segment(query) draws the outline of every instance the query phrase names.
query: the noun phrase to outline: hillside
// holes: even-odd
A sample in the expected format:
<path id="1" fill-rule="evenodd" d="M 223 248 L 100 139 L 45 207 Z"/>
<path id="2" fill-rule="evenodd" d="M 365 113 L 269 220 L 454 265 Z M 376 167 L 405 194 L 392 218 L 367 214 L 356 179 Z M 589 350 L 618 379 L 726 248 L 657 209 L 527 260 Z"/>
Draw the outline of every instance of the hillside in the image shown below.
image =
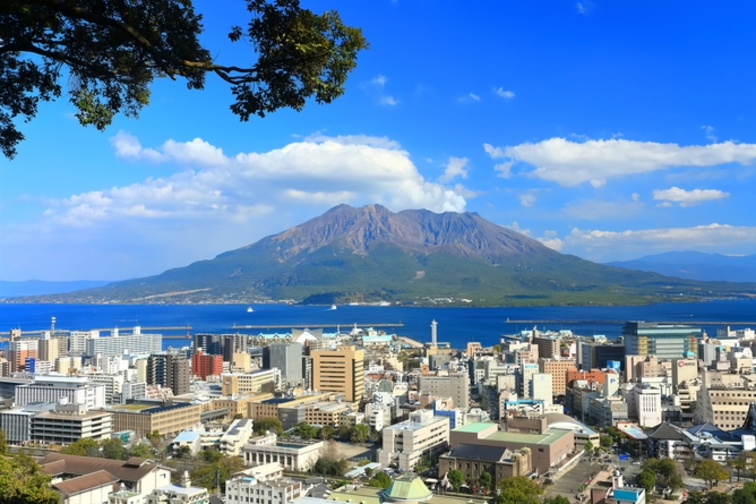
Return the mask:
<path id="1" fill-rule="evenodd" d="M 756 292 L 756 285 L 695 282 L 597 264 L 551 250 L 535 240 L 487 221 L 475 213 L 435 213 L 425 210 L 409 210 L 393 213 L 378 204 L 357 208 L 340 205 L 305 223 L 242 248 L 224 253 L 211 260 L 201 261 L 151 277 L 113 283 L 106 286 L 74 293 L 33 299 L 49 302 L 112 302 L 151 303 L 250 302 L 268 300 L 291 300 L 325 304 L 359 301 L 388 301 L 404 303 L 433 304 L 437 298 L 447 299 L 442 303 L 487 305 L 586 304 L 631 304 L 673 299 L 686 299 Z"/>
<path id="2" fill-rule="evenodd" d="M 633 260 L 607 263 L 608 265 L 647 272 L 654 272 L 664 275 L 688 279 L 705 281 L 756 282 L 756 255 L 744 256 L 728 256 L 720 254 L 705 253 L 692 251 L 670 252 L 646 256 Z"/>

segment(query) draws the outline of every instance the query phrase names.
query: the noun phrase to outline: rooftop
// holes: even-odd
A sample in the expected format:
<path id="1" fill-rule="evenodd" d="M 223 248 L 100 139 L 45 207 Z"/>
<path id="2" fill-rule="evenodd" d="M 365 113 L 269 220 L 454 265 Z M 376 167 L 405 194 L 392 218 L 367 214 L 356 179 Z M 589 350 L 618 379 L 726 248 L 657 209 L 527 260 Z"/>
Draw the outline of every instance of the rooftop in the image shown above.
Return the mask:
<path id="1" fill-rule="evenodd" d="M 542 434 L 521 433 L 502 431 L 498 431 L 485 438 L 486 440 L 519 443 L 550 445 L 573 430 L 561 429 L 549 428 Z"/>

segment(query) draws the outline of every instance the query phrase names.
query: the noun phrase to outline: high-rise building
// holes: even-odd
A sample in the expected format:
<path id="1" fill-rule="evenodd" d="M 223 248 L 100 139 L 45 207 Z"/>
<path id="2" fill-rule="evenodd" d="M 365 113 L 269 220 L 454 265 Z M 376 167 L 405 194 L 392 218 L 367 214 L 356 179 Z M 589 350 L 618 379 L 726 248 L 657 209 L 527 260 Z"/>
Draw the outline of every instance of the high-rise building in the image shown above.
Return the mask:
<path id="1" fill-rule="evenodd" d="M 190 361 L 183 356 L 162 352 L 151 354 L 147 361 L 147 383 L 151 385 L 159 385 L 170 388 L 175 396 L 190 393 Z"/>
<path id="2" fill-rule="evenodd" d="M 469 408 L 469 390 L 470 382 L 468 373 L 451 373 L 447 376 L 420 376 L 419 387 L 420 392 L 424 394 L 428 394 L 432 397 L 451 397 L 455 408 L 459 408 L 465 411 Z"/>
<path id="3" fill-rule="evenodd" d="M 59 341 L 56 339 L 41 339 L 38 343 L 38 358 L 43 361 L 53 361 L 59 357 Z"/>
<path id="4" fill-rule="evenodd" d="M 299 343 L 275 343 L 267 346 L 263 348 L 263 368 L 268 369 L 277 368 L 281 370 L 282 379 L 287 386 L 295 387 L 301 385 L 303 380 L 302 371 L 302 364 L 303 346 Z"/>
<path id="5" fill-rule="evenodd" d="M 17 340 L 9 342 L 8 351 L 8 358 L 10 370 L 11 373 L 19 372 L 25 370 L 25 363 L 27 358 L 38 358 L 38 340 Z"/>
<path id="6" fill-rule="evenodd" d="M 577 360 L 578 368 L 584 370 L 603 369 L 608 367 L 607 361 L 618 361 L 623 362 L 626 354 L 624 344 L 613 344 L 589 342 L 579 342 L 577 346 Z"/>
<path id="7" fill-rule="evenodd" d="M 660 359 L 681 359 L 697 355 L 698 345 L 702 332 L 700 327 L 681 325 L 662 325 L 654 323 L 636 322 L 626 322 L 623 331 L 626 355 L 652 355 Z"/>
<path id="8" fill-rule="evenodd" d="M 200 347 L 191 357 L 191 362 L 192 374 L 206 381 L 208 375 L 213 376 L 220 376 L 223 372 L 223 357 L 220 355 L 205 355 Z"/>
<path id="9" fill-rule="evenodd" d="M 560 395 L 565 394 L 567 381 L 567 371 L 571 368 L 575 367 L 575 359 L 547 359 L 541 358 L 539 361 L 540 372 L 552 374 L 553 392 L 554 395 Z"/>
<path id="10" fill-rule="evenodd" d="M 73 356 L 78 356 L 87 353 L 87 340 L 101 337 L 99 331 L 71 331 L 69 338 L 69 353 Z"/>
<path id="11" fill-rule="evenodd" d="M 360 349 L 353 345 L 343 345 L 335 349 L 315 350 L 311 352 L 313 371 L 313 389 L 319 391 L 343 393 L 347 402 L 357 402 L 362 400 L 364 395 L 364 361 L 365 355 L 364 350 Z"/>
<path id="12" fill-rule="evenodd" d="M 162 351 L 162 334 L 142 334 L 140 327 L 134 327 L 132 334 L 121 335 L 115 329 L 110 337 L 86 338 L 86 354 L 92 357 L 98 354 L 105 356 L 119 356 L 124 354 L 137 355 L 146 355 L 156 352 Z"/>

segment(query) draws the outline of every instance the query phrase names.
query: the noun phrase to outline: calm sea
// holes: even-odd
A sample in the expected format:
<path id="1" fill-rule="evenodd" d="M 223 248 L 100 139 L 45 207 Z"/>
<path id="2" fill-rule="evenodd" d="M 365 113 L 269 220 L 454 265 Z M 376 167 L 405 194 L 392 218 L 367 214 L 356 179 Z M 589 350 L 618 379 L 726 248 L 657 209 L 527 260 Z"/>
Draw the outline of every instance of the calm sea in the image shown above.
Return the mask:
<path id="1" fill-rule="evenodd" d="M 756 325 L 743 323 L 756 320 L 756 300 L 719 300 L 697 303 L 666 303 L 647 306 L 591 307 L 469 308 L 429 308 L 354 306 L 340 306 L 335 310 L 323 306 L 253 305 L 254 311 L 248 314 L 246 305 L 116 305 L 0 304 L 0 332 L 7 334 L 12 327 L 26 331 L 50 329 L 51 316 L 57 317 L 56 329 L 73 330 L 120 327 L 129 328 L 138 325 L 145 327 L 191 326 L 191 333 L 202 332 L 222 333 L 237 332 L 232 325 L 290 325 L 297 328 L 341 325 L 342 331 L 356 323 L 361 327 L 377 324 L 393 324 L 401 322 L 404 326 L 382 328 L 387 332 L 409 337 L 421 341 L 430 341 L 430 322 L 435 319 L 438 323 L 438 340 L 451 343 L 454 348 L 463 348 L 468 341 L 479 341 L 485 346 L 498 343 L 501 334 L 510 334 L 532 327 L 535 323 L 515 323 L 514 320 L 537 320 L 539 329 L 569 329 L 580 335 L 605 335 L 611 339 L 620 335 L 622 323 L 627 320 L 694 322 L 698 321 L 729 322 L 736 328 Z M 252 334 L 263 332 L 289 332 L 285 329 L 237 330 Z M 185 340 L 166 339 L 164 345 L 181 346 Z M 584 321 L 617 321 L 609 324 L 588 323 Z M 716 332 L 716 326 L 704 326 L 710 334 Z M 186 334 L 186 329 L 179 331 L 165 334 Z"/>

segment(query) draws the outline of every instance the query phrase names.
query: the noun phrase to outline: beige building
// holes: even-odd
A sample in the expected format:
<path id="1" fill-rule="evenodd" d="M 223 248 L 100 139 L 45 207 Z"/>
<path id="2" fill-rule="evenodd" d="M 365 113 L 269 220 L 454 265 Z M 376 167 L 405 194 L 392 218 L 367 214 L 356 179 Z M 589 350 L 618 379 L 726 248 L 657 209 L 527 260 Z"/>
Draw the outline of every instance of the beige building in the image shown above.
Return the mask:
<path id="1" fill-rule="evenodd" d="M 742 427 L 745 421 L 749 406 L 752 402 L 756 402 L 756 380 L 751 379 L 751 375 L 742 375 L 730 373 L 723 373 L 704 369 L 702 373 L 702 385 L 697 395 L 697 401 L 694 414 L 696 424 L 708 422 L 723 430 L 728 431 Z"/>
<path id="2" fill-rule="evenodd" d="M 255 402 L 262 401 L 273 398 L 273 394 L 269 393 L 264 394 L 233 396 L 216 398 L 212 400 L 211 409 L 213 410 L 224 409 L 224 408 L 228 410 L 227 419 L 231 419 L 238 414 L 241 414 L 243 418 L 249 417 L 250 405 Z"/>
<path id="3" fill-rule="evenodd" d="M 269 370 L 261 370 L 251 373 L 225 373 L 221 375 L 221 379 L 222 395 L 227 396 L 246 394 L 272 393 L 279 387 L 281 380 L 280 370 L 276 369 Z"/>
<path id="4" fill-rule="evenodd" d="M 435 416 L 431 410 L 420 410 L 410 413 L 409 420 L 385 427 L 382 432 L 383 438 L 382 449 L 379 455 L 379 461 L 383 467 L 395 466 L 404 470 L 412 470 L 419 461 L 421 457 L 425 456 L 431 459 L 433 455 L 443 452 L 448 447 L 449 439 L 449 421 L 448 417 Z"/>
<path id="5" fill-rule="evenodd" d="M 567 371 L 571 368 L 575 367 L 575 359 L 552 359 L 540 358 L 539 363 L 540 373 L 548 373 L 552 375 L 552 390 L 554 395 L 562 395 L 566 393 L 567 378 Z"/>
<path id="6" fill-rule="evenodd" d="M 109 410 L 113 416 L 113 430 L 117 432 L 127 430 L 134 430 L 138 436 L 144 436 L 148 433 L 157 431 L 161 434 L 167 434 L 178 433 L 195 425 L 201 421 L 202 406 L 184 402 L 167 403 L 145 402 L 136 402 L 128 404 L 123 404 Z"/>
<path id="7" fill-rule="evenodd" d="M 551 469 L 556 467 L 571 454 L 575 451 L 574 431 L 569 429 L 548 428 L 546 417 L 532 418 L 522 418 L 512 417 L 507 419 L 507 431 L 501 430 L 499 425 L 495 423 L 473 423 L 455 429 L 450 432 L 450 444 L 453 449 L 463 444 L 476 446 L 485 449 L 489 447 L 505 447 L 512 451 L 530 448 L 533 468 L 541 475 L 548 473 Z"/>
<path id="8" fill-rule="evenodd" d="M 328 400 L 334 395 L 330 393 L 321 393 L 317 394 L 312 394 L 304 395 L 294 398 L 278 398 L 270 397 L 257 401 L 249 402 L 249 418 L 256 420 L 263 418 L 278 418 L 280 409 L 283 408 L 297 408 L 301 406 Z"/>
<path id="9" fill-rule="evenodd" d="M 360 402 L 364 395 L 364 366 L 365 352 L 353 345 L 344 345 L 335 349 L 317 350 L 311 352 L 313 375 L 313 389 L 317 391 L 324 391 L 344 394 L 344 400 L 348 402 Z"/>
<path id="10" fill-rule="evenodd" d="M 428 394 L 428 400 L 435 398 L 442 398 L 451 397 L 454 405 L 459 408 L 465 410 L 469 407 L 470 402 L 469 397 L 469 393 L 470 381 L 468 373 L 452 373 L 447 376 L 421 376 L 419 380 L 419 391 L 423 394 Z"/>
<path id="11" fill-rule="evenodd" d="M 320 402 L 306 405 L 305 413 L 307 422 L 311 425 L 319 425 L 323 426 L 328 425 L 335 427 L 339 427 L 342 414 L 348 414 L 352 412 L 352 403 L 326 402 Z"/>
<path id="12" fill-rule="evenodd" d="M 82 438 L 91 438 L 97 441 L 109 439 L 112 432 L 112 419 L 110 413 L 103 411 L 87 411 L 86 406 L 78 404 L 58 404 L 54 411 L 42 413 L 31 418 L 31 440 L 62 445 L 68 445 Z"/>

